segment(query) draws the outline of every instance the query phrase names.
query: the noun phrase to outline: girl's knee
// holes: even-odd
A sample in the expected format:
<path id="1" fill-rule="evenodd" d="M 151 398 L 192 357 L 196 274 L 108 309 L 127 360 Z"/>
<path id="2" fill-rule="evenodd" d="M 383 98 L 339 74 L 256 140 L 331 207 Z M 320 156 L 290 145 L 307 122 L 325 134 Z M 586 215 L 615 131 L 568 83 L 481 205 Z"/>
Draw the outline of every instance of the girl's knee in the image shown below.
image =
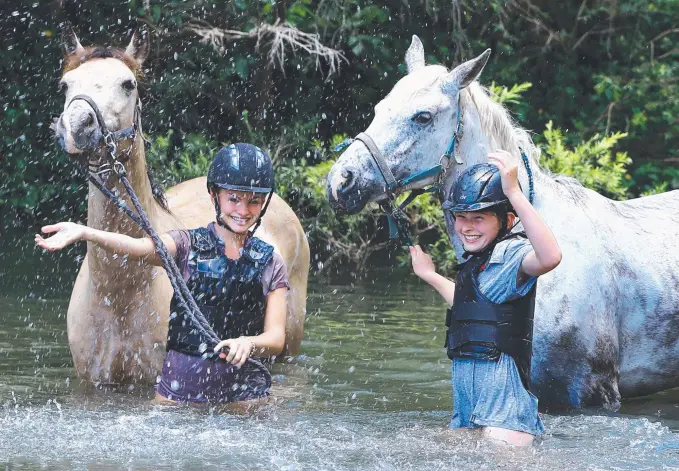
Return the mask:
<path id="1" fill-rule="evenodd" d="M 501 441 L 514 446 L 522 446 L 531 445 L 534 439 L 534 435 L 528 433 L 496 427 L 492 427 L 488 426 L 483 428 L 483 436 L 489 439 Z"/>

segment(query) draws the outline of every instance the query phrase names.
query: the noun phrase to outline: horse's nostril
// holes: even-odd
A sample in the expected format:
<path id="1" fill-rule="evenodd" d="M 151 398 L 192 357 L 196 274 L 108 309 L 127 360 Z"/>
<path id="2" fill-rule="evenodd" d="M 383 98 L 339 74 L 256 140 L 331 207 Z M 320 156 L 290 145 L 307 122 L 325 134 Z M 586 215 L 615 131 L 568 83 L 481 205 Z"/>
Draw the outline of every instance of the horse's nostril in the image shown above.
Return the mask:
<path id="1" fill-rule="evenodd" d="M 87 120 L 86 123 L 86 127 L 90 127 L 94 125 L 94 117 L 92 114 L 88 114 Z"/>
<path id="2" fill-rule="evenodd" d="M 343 180 L 341 184 L 341 189 L 345 190 L 349 188 L 353 185 L 354 181 L 354 176 L 353 172 L 347 169 L 343 169 L 341 173 L 341 176 Z"/>

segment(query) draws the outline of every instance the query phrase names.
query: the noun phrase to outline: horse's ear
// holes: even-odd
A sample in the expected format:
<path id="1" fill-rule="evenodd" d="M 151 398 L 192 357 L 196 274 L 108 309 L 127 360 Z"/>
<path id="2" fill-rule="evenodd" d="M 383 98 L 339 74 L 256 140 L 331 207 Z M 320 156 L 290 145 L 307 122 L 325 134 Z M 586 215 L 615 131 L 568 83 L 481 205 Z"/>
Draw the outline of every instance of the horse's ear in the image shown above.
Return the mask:
<path id="1" fill-rule="evenodd" d="M 443 86 L 445 90 L 458 91 L 464 89 L 474 81 L 480 75 L 488 60 L 491 53 L 489 48 L 480 55 L 474 59 L 465 62 L 459 65 L 449 73 L 444 82 Z"/>
<path id="2" fill-rule="evenodd" d="M 412 73 L 424 67 L 425 65 L 424 49 L 421 41 L 417 35 L 413 35 L 411 44 L 405 55 L 405 60 L 408 74 Z"/>
<path id="3" fill-rule="evenodd" d="M 62 44 L 64 50 L 67 55 L 74 55 L 84 50 L 84 49 L 79 40 L 72 27 L 69 23 L 65 23 L 62 28 L 61 36 Z"/>
<path id="4" fill-rule="evenodd" d="M 133 34 L 130 42 L 125 52 L 128 55 L 135 59 L 141 65 L 147 57 L 149 52 L 149 30 L 145 27 L 139 27 Z"/>

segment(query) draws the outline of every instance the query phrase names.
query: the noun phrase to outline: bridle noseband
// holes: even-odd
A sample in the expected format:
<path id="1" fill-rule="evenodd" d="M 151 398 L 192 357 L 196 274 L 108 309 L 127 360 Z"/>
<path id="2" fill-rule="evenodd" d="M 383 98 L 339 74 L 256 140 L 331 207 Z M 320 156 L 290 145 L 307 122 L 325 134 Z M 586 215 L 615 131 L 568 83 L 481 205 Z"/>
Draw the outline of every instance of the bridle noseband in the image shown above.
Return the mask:
<path id="1" fill-rule="evenodd" d="M 138 131 L 139 127 L 140 112 L 141 104 L 139 99 L 136 105 L 132 125 L 117 131 L 110 131 L 107 127 L 102 114 L 99 108 L 92 98 L 87 95 L 81 94 L 73 97 L 70 101 L 67 107 L 77 100 L 85 101 L 93 110 L 99 125 L 99 129 L 101 133 L 101 139 L 106 147 L 108 160 L 107 162 L 97 163 L 88 160 L 88 172 L 90 176 L 95 175 L 105 180 L 112 169 L 118 174 L 124 171 L 123 160 L 127 160 L 131 151 L 131 147 L 126 155 L 121 156 L 117 155 L 118 147 L 118 142 L 129 139 L 134 141 Z"/>

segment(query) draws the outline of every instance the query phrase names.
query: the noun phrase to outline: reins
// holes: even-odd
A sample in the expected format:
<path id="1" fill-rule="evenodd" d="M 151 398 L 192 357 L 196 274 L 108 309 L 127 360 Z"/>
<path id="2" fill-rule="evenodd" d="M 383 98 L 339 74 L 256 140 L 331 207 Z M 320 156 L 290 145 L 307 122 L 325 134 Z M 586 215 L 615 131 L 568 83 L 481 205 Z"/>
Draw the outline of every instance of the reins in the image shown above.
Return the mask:
<path id="1" fill-rule="evenodd" d="M 127 177 L 125 165 L 117 158 L 118 142 L 124 139 L 135 139 L 138 130 L 139 106 L 135 108 L 135 116 L 133 125 L 118 131 L 112 132 L 108 130 L 99 109 L 92 99 L 85 95 L 77 95 L 71 101 L 82 100 L 88 103 L 92 108 L 98 120 L 108 161 L 94 169 L 90 163 L 87 170 L 89 181 L 97 188 L 112 202 L 144 230 L 151 238 L 160 257 L 180 306 L 186 312 L 194 326 L 207 340 L 210 344 L 202 344 L 199 348 L 205 359 L 219 358 L 218 353 L 210 351 L 222 340 L 218 337 L 201 311 L 190 292 L 182 275 L 174 259 L 169 253 L 165 245 L 152 225 Z M 99 180 L 98 175 L 112 171 L 117 175 L 124 187 L 134 207 L 136 214 L 129 207 L 119 196 L 108 188 Z M 263 363 L 253 358 L 248 358 L 248 362 L 264 373 L 268 389 L 271 385 L 271 377 L 270 373 Z"/>

